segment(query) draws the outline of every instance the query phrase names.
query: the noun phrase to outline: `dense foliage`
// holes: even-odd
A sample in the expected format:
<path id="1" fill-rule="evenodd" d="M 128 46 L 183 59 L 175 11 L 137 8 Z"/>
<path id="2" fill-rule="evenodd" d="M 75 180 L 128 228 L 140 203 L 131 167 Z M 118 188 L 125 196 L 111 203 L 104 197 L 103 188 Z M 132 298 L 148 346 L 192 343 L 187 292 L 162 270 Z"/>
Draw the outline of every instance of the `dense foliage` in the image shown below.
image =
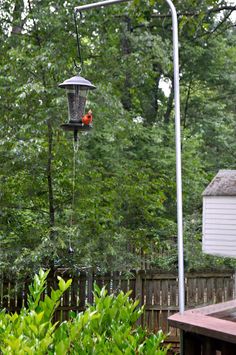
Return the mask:
<path id="1" fill-rule="evenodd" d="M 68 321 L 64 321 L 58 326 L 52 323 L 53 316 L 63 294 L 70 286 L 71 280 L 66 282 L 60 277 L 57 290 L 51 290 L 51 295 L 46 295 L 44 300 L 42 300 L 42 294 L 46 286 L 46 280 L 48 272 L 44 272 L 40 270 L 39 274 L 35 276 L 28 297 L 28 308 L 22 308 L 20 313 L 8 314 L 3 310 L 0 314 L 0 344 L 1 354 L 13 355 L 17 353 L 18 355 L 29 354 L 35 355 L 54 354 L 60 355 L 71 354 L 117 354 L 115 355 L 124 354 L 131 355 L 135 354 L 158 355 L 166 355 L 169 347 L 164 345 L 165 335 L 160 331 L 156 334 L 149 334 L 139 326 L 136 326 L 135 323 L 142 313 L 142 309 L 138 308 L 138 301 L 134 302 L 129 299 L 129 293 L 125 294 L 121 291 L 117 296 L 111 295 L 107 295 L 105 288 L 100 290 L 95 284 L 95 298 L 93 306 L 88 306 L 84 313 L 76 314 Z"/>
<path id="2" fill-rule="evenodd" d="M 98 87 L 90 96 L 87 108 L 94 112 L 94 128 L 91 134 L 81 136 L 79 150 L 76 156 L 75 203 L 73 207 L 73 148 L 72 135 L 64 133 L 59 126 L 67 120 L 67 106 L 63 91 L 56 85 L 77 72 L 72 61 L 76 56 L 76 40 L 72 9 L 78 5 L 78 1 L 30 0 L 3 0 L 0 5 L 1 28 L 0 33 L 0 96 L 1 100 L 0 165 L 1 184 L 0 201 L 0 267 L 4 269 L 20 272 L 38 269 L 40 265 L 55 266 L 89 267 L 114 270 L 140 268 L 142 260 L 162 268 L 176 269 L 176 237 L 175 158 L 173 104 L 173 81 L 171 17 L 166 3 L 139 0 L 97 11 L 86 12 L 82 18 L 78 18 L 78 26 L 84 64 L 83 74 Z M 201 255 L 201 192 L 219 168 L 235 168 L 235 75 L 236 49 L 232 15 L 235 7 L 226 1 L 210 0 L 175 1 L 179 20 L 183 166 L 184 222 L 185 230 L 186 264 L 189 268 L 210 267 L 229 262 Z M 67 252 L 70 245 L 74 251 L 73 255 Z"/>

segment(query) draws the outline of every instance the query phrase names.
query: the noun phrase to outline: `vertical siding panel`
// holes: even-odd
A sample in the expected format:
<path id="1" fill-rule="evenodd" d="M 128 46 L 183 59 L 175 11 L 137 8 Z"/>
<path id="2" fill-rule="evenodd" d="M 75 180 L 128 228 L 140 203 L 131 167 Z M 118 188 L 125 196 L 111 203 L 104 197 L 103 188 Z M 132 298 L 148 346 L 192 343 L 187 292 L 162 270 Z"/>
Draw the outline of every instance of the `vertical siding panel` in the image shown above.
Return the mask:
<path id="1" fill-rule="evenodd" d="M 232 196 L 203 196 L 203 244 L 202 246 L 203 252 L 214 255 L 236 257 L 236 197 Z"/>
<path id="2" fill-rule="evenodd" d="M 205 252 L 205 241 L 206 237 L 205 234 L 206 214 L 206 198 L 207 197 L 203 196 L 203 206 L 202 221 L 202 235 L 203 233 L 202 238 L 202 251 Z"/>

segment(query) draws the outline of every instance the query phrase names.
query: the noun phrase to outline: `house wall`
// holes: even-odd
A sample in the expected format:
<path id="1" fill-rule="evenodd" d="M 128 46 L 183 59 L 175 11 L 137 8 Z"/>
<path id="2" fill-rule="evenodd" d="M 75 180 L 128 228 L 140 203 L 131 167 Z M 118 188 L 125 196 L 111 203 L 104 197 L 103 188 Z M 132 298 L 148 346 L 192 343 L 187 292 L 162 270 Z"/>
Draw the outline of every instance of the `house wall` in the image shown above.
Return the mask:
<path id="1" fill-rule="evenodd" d="M 236 196 L 203 196 L 203 238 L 202 249 L 204 253 L 221 256 L 236 257 Z"/>

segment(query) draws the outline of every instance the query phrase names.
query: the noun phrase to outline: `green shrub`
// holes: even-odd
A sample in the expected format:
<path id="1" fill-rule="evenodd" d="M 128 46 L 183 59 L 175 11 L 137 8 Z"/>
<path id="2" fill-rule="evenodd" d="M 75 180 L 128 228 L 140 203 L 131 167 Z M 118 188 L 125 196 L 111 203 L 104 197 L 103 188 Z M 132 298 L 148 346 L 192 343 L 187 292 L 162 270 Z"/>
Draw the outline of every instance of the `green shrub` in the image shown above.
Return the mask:
<path id="1" fill-rule="evenodd" d="M 61 297 L 71 284 L 71 280 L 66 282 L 61 278 L 59 278 L 58 289 L 51 291 L 51 295 L 46 295 L 43 301 L 41 295 L 45 288 L 46 280 L 48 273 L 41 270 L 38 275 L 35 275 L 28 298 L 28 308 L 22 308 L 19 314 L 7 314 L 5 310 L 1 311 L 0 316 L 0 346 L 2 354 L 13 355 L 21 355 L 30 354 L 34 355 L 49 354 L 47 355 L 84 354 L 112 354 L 117 355 L 122 354 L 133 355 L 131 354 L 163 355 L 167 354 L 168 347 L 163 345 L 165 337 L 161 330 L 156 334 L 148 334 L 146 330 L 136 326 L 135 323 L 140 316 L 143 310 L 137 307 L 138 301 L 133 302 L 129 298 L 130 292 L 125 294 L 121 291 L 118 296 L 108 295 L 104 287 L 100 290 L 95 284 L 94 291 L 95 298 L 94 305 L 88 306 L 84 313 L 77 314 L 71 313 L 71 319 L 60 324 L 52 324 L 52 318 L 55 310 L 59 304 Z"/>

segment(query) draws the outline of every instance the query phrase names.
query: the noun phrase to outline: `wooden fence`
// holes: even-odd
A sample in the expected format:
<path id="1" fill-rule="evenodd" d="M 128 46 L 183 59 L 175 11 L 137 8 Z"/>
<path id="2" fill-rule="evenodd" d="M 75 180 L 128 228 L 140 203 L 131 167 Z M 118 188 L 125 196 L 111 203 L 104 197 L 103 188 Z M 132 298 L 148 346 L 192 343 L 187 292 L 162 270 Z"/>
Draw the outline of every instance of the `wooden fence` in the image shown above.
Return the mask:
<path id="1" fill-rule="evenodd" d="M 178 341 L 178 334 L 177 330 L 168 326 L 167 318 L 172 314 L 178 312 L 178 279 L 176 274 L 166 274 L 158 272 L 145 270 L 147 271 L 134 272 L 128 276 L 119 272 L 115 272 L 103 275 L 82 272 L 71 277 L 68 272 L 59 271 L 48 279 L 47 288 L 45 292 L 50 292 L 51 287 L 55 288 L 57 282 L 56 275 L 59 274 L 66 280 L 72 277 L 73 281 L 71 287 L 64 295 L 59 306 L 55 316 L 55 320 L 61 320 L 68 319 L 69 311 L 83 311 L 87 303 L 93 303 L 93 295 L 92 291 L 94 282 L 101 287 L 105 285 L 109 293 L 116 293 L 120 290 L 126 291 L 132 290 L 131 298 L 140 300 L 140 304 L 145 306 L 145 310 L 140 323 L 151 331 L 156 331 L 161 328 L 165 332 L 170 332 L 170 341 Z M 207 305 L 233 299 L 234 295 L 234 271 L 223 272 L 193 273 L 185 275 L 185 286 L 186 308 L 193 308 L 197 306 Z M 11 312 L 18 311 L 21 307 L 27 303 L 27 292 L 29 281 L 19 284 L 13 280 L 2 277 L 0 280 L 0 307 L 5 308 Z"/>

